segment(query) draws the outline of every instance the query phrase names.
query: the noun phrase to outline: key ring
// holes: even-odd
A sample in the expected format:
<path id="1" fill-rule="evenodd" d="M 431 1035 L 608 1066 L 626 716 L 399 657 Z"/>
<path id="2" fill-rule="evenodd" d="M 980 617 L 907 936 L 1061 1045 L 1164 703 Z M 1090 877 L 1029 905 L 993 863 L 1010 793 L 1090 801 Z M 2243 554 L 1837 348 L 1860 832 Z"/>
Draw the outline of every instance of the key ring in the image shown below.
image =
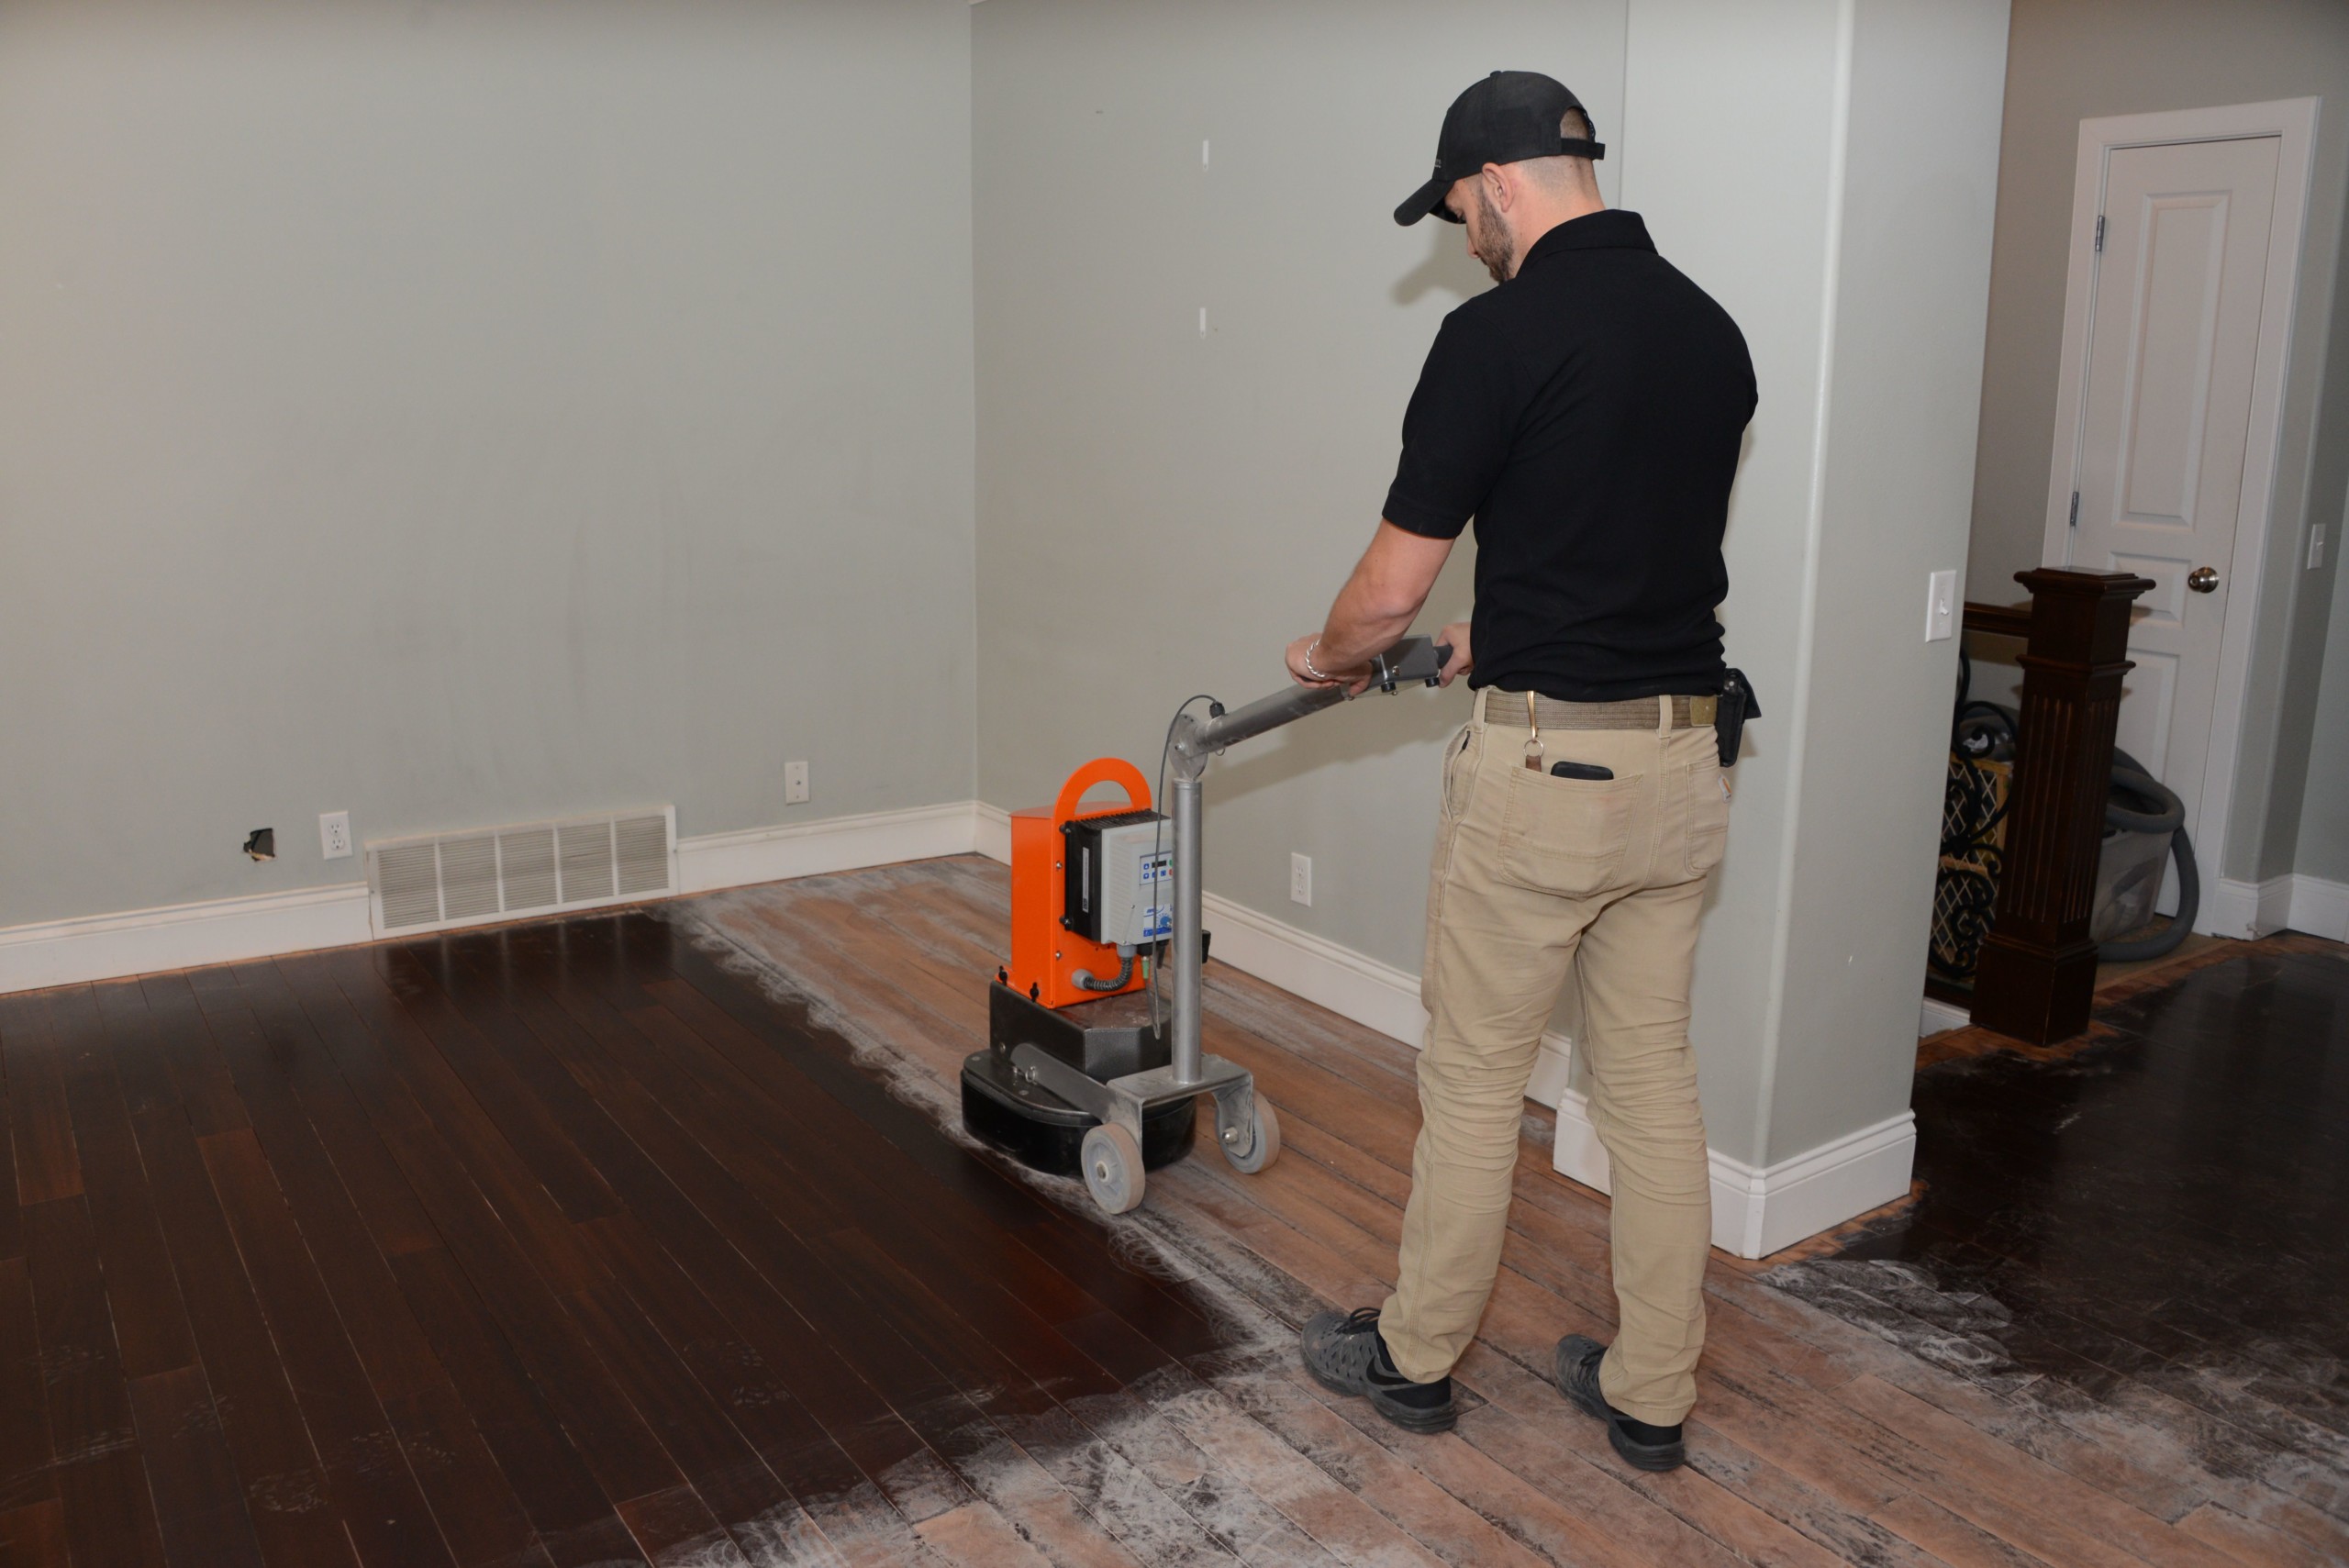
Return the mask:
<path id="1" fill-rule="evenodd" d="M 1531 771 L 1541 772 L 1545 750 L 1539 728 L 1535 694 L 1529 690 L 1525 695 L 1530 731 L 1529 738 L 1525 745 L 1524 766 Z"/>

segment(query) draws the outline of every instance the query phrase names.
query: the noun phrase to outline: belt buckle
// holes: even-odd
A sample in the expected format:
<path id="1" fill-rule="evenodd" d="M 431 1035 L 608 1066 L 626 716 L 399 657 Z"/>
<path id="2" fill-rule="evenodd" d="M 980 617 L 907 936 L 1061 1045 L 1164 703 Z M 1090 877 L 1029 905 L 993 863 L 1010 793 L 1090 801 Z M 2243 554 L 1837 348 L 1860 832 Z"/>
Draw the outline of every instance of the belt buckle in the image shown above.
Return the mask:
<path id="1" fill-rule="evenodd" d="M 1689 724 L 1691 728 L 1711 728 L 1717 721 L 1719 699 L 1717 695 L 1691 695 L 1688 699 Z"/>

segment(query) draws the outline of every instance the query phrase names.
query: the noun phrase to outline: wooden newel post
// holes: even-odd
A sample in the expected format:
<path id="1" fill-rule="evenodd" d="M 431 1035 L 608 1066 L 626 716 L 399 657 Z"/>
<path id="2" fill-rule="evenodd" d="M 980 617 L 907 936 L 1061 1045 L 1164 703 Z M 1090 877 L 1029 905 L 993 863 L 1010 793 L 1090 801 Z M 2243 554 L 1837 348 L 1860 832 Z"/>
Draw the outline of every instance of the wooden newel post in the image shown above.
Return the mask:
<path id="1" fill-rule="evenodd" d="M 1984 942 L 1972 1000 L 1972 1023 L 2037 1045 L 2085 1033 L 2089 1021 L 2098 952 L 2088 932 L 2123 677 L 2132 665 L 2126 656 L 2132 604 L 2156 584 L 2137 575 L 2038 569 L 2016 574 L 2032 596 L 2022 690 L 2009 828 L 1991 929 Z"/>

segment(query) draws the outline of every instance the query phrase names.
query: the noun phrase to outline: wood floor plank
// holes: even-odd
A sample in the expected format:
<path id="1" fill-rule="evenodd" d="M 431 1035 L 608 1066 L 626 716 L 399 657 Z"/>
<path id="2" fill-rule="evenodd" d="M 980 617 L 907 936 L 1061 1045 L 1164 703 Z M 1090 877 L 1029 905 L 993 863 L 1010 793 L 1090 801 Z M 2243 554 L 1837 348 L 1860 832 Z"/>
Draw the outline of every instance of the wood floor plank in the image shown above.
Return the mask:
<path id="1" fill-rule="evenodd" d="M 6 1414 L 0 1421 L 0 1513 L 11 1513 L 55 1497 L 50 1473 L 51 1455 L 46 1408 L 46 1380 L 28 1264 L 22 1254 L 0 1261 L 0 1411 Z"/>
<path id="2" fill-rule="evenodd" d="M 2176 1522 L 2178 1529 L 2251 1568 L 2320 1568 L 2341 1560 L 2295 1540 L 2280 1531 L 2243 1518 L 2215 1503 L 2204 1503 Z"/>
<path id="3" fill-rule="evenodd" d="M 117 1037 L 101 1018 L 94 993 L 79 989 L 53 996 L 50 1013 L 52 1034 L 62 1052 L 66 1095 L 87 1206 L 125 1376 L 136 1378 L 190 1365 L 195 1358 L 195 1344 L 157 1218 L 146 1173 L 114 1072 L 116 1060 L 154 1047 Z"/>
<path id="4" fill-rule="evenodd" d="M 620 1503 L 618 1512 L 653 1568 L 751 1568 L 740 1548 L 692 1486 L 682 1483 L 661 1492 Z"/>
<path id="5" fill-rule="evenodd" d="M 390 1422 L 373 1389 L 260 1146 L 249 1129 L 199 1139 L 200 1151 L 322 1462 L 339 1510 L 363 1560 L 423 1564 L 453 1562 Z"/>
<path id="6" fill-rule="evenodd" d="M 69 1561 L 70 1549 L 66 1540 L 61 1505 L 54 1497 L 0 1512 L 0 1568 L 53 1568 Z"/>
<path id="7" fill-rule="evenodd" d="M 549 1558 L 561 1568 L 606 1562 L 641 1562 L 643 1556 L 537 1383 L 532 1380 L 451 1259 L 436 1250 L 403 1253 L 391 1262 L 403 1295 L 533 1524 Z"/>
<path id="8" fill-rule="evenodd" d="M 175 1107 L 150 1108 L 132 1120 L 175 1275 L 265 1562 L 296 1568 L 355 1562 L 347 1535 L 332 1511 L 325 1471 L 302 1417 L 191 1130 Z"/>
<path id="9" fill-rule="evenodd" d="M 17 1202 L 26 1207 L 80 1194 L 82 1183 L 65 1092 L 63 1047 L 52 1036 L 45 994 L 28 993 L 0 997 L 0 1058 L 6 1071 Z"/>
<path id="10" fill-rule="evenodd" d="M 617 1281 L 565 1300 L 603 1364 L 662 1444 L 702 1507 L 722 1529 L 749 1523 L 794 1505 L 791 1493 L 734 1426 L 726 1412 L 702 1389 L 687 1368 Z M 636 1522 L 624 1506 L 621 1511 L 636 1529 Z M 640 1528 L 637 1538 L 651 1551 Z"/>
<path id="11" fill-rule="evenodd" d="M 987 1503 L 975 1500 L 916 1526 L 917 1536 L 944 1562 L 963 1568 L 1051 1568 L 1047 1560 Z"/>
<path id="12" fill-rule="evenodd" d="M 242 1106 L 185 976 L 151 975 L 96 986 L 100 1010 L 111 1033 L 128 1040 L 143 1053 L 151 1051 L 160 1070 L 151 1098 L 132 1095 L 126 1082 L 127 1107 L 134 1113 L 168 1101 L 177 1106 L 199 1137 L 247 1126 Z"/>
<path id="13" fill-rule="evenodd" d="M 520 1081 L 500 1055 L 488 1046 L 432 980 L 433 970 L 401 948 L 373 949 L 378 970 L 401 995 L 403 1007 L 438 1052 L 437 1068 L 462 1086 L 572 1222 L 598 1218 L 618 1209 L 618 1199 L 563 1131 L 552 1111 Z"/>
<path id="14" fill-rule="evenodd" d="M 160 1536 L 143 1468 L 85 1203 L 78 1195 L 27 1207 L 27 1264 L 47 1386 L 44 1400 L 53 1462 L 50 1477 L 62 1509 L 63 1531 L 74 1558 L 128 1568 L 163 1562 Z"/>
<path id="15" fill-rule="evenodd" d="M 261 1550 L 221 1426 L 214 1395 L 200 1365 L 191 1364 L 130 1380 L 129 1391 L 145 1472 L 154 1501 L 164 1560 L 177 1568 L 234 1568 L 262 1563 Z"/>
<path id="16" fill-rule="evenodd" d="M 297 1002 L 281 979 L 240 991 L 260 1029 L 228 1032 L 223 1055 L 257 1138 L 349 1340 L 452 1557 L 466 1566 L 518 1561 L 530 1551 L 533 1535 L 526 1514 L 413 1318 L 371 1227 L 350 1197 L 343 1173 L 369 1175 L 395 1167 L 355 1111 L 342 1121 L 331 1156 L 307 1115 L 296 1082 L 322 1091 L 331 1073 L 318 1060 L 324 1053 Z M 401 1224 L 390 1231 L 415 1251 Z"/>

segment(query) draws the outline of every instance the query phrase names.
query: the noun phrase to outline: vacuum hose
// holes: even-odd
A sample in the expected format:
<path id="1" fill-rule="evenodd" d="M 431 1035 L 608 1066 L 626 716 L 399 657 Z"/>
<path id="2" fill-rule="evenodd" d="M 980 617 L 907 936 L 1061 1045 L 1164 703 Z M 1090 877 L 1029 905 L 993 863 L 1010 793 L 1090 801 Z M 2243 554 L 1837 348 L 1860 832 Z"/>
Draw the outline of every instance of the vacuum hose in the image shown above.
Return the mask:
<path id="1" fill-rule="evenodd" d="M 2106 825 L 2122 831 L 2171 834 L 2170 851 L 2176 862 L 2178 879 L 2178 907 L 2166 928 L 2136 941 L 2106 941 L 2099 946 L 2099 959 L 2104 962 L 2137 962 L 2165 956 L 2181 945 L 2199 910 L 2199 868 L 2184 822 L 2185 813 L 2181 797 L 2154 778 L 2132 755 L 2116 748 L 2106 808 Z"/>

